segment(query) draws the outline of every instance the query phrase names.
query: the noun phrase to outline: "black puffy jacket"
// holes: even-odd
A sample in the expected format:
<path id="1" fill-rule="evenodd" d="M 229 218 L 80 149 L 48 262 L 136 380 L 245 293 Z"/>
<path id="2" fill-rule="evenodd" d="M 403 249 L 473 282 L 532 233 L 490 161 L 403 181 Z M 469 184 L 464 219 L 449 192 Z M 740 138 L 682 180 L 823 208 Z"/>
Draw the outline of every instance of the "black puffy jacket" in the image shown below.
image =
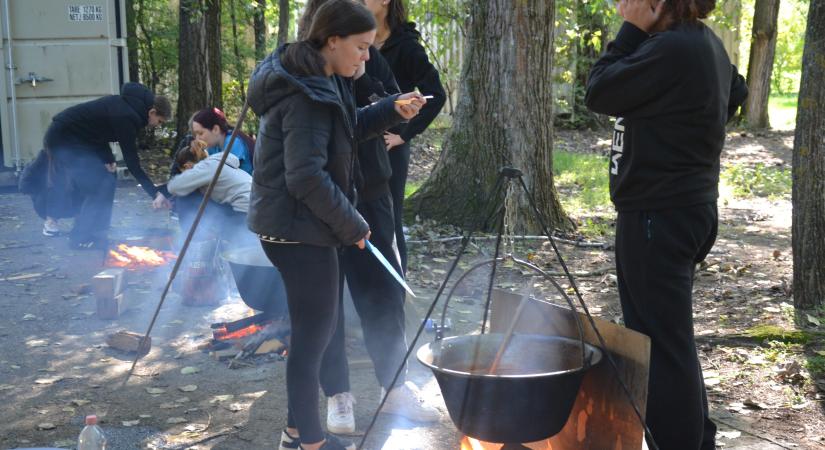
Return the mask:
<path id="1" fill-rule="evenodd" d="M 353 179 L 356 163 L 356 142 L 374 137 L 403 120 L 395 111 L 393 102 L 398 96 L 390 96 L 368 107 L 355 109 L 351 81 L 335 76 L 296 77 L 286 71 L 280 60 L 280 54 L 286 46 L 282 46 L 266 58 L 253 72 L 249 85 L 248 96 L 250 107 L 261 119 L 254 154 L 254 170 L 248 224 L 253 232 L 292 241 L 321 246 L 352 245 L 366 235 L 369 227 L 353 205 L 355 198 Z"/>

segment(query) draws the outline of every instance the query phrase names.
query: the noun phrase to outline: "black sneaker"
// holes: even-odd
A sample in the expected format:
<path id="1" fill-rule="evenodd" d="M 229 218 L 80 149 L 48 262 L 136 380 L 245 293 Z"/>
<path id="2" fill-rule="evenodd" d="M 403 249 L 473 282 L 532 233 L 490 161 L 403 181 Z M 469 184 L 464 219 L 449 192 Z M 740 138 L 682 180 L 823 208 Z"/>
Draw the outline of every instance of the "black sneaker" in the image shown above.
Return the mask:
<path id="1" fill-rule="evenodd" d="M 279 448 L 279 450 L 296 450 L 300 449 L 300 438 L 292 436 L 285 430 L 283 430 L 282 433 Z"/>
<path id="2" fill-rule="evenodd" d="M 356 446 L 353 442 L 343 439 L 331 434 L 327 433 L 325 437 L 325 442 L 320 448 L 320 450 L 356 450 Z M 298 448 L 303 449 L 303 446 Z"/>

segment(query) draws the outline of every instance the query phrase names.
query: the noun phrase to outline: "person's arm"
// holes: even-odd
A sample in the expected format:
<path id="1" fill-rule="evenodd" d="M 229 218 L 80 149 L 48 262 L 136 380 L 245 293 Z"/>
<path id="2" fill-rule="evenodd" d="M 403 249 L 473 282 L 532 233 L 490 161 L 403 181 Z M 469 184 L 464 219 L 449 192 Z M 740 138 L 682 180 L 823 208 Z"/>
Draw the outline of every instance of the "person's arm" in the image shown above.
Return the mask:
<path id="1" fill-rule="evenodd" d="M 129 171 L 151 198 L 155 199 L 158 191 L 151 180 L 141 167 L 136 144 L 136 130 L 127 124 L 121 127 L 118 140 L 124 160 Z"/>
<path id="2" fill-rule="evenodd" d="M 680 62 L 683 50 L 678 48 L 660 34 L 651 37 L 643 30 L 628 22 L 624 21 L 614 41 L 608 44 L 608 50 L 593 66 L 589 75 L 585 100 L 587 107 L 595 112 L 615 116 L 624 117 L 630 114 L 646 114 L 645 107 L 659 99 L 663 93 L 673 88 L 684 72 Z"/>
<path id="3" fill-rule="evenodd" d="M 446 93 L 440 80 L 439 72 L 430 62 L 424 47 L 416 42 L 409 45 L 409 49 L 404 56 L 405 71 L 413 75 L 414 85 L 422 95 L 433 96 L 427 102 L 416 117 L 412 119 L 403 128 L 399 135 L 404 142 L 408 142 L 416 136 L 425 131 L 441 111 L 446 102 Z"/>
<path id="4" fill-rule="evenodd" d="M 358 142 L 361 142 L 378 137 L 386 130 L 397 124 L 401 123 L 404 119 L 396 110 L 395 100 L 399 98 L 399 95 L 393 94 L 365 107 L 357 109 L 357 117 L 355 131 L 355 137 Z"/>
<path id="5" fill-rule="evenodd" d="M 215 164 L 210 164 L 211 161 L 204 160 L 194 165 L 191 169 L 183 171 L 169 180 L 167 184 L 167 188 L 170 193 L 177 196 L 185 196 L 199 189 L 208 185 L 213 177 L 216 169 Z"/>
<path id="6" fill-rule="evenodd" d="M 289 113 L 284 116 L 282 128 L 286 187 L 290 194 L 308 207 L 313 214 L 329 226 L 341 243 L 348 245 L 356 243 L 366 235 L 369 229 L 367 224 L 335 182 L 331 178 L 329 173 L 324 169 L 327 164 L 328 146 L 331 138 L 333 118 L 331 111 L 307 100 L 297 100 Z"/>
<path id="7" fill-rule="evenodd" d="M 738 70 L 735 65 L 732 65 L 732 70 L 730 94 L 728 105 L 728 121 L 730 121 L 735 115 L 739 107 L 743 105 L 748 95 L 748 90 L 746 80 L 742 75 L 738 73 Z"/>

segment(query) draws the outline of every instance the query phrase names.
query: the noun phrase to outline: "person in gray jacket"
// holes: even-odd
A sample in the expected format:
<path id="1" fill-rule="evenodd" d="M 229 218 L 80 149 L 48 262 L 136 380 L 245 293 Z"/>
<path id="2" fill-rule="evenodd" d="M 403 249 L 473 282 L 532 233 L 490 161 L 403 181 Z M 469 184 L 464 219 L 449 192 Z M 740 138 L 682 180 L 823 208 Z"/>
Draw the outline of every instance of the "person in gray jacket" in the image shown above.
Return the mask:
<path id="1" fill-rule="evenodd" d="M 357 168 L 356 147 L 358 140 L 376 137 L 390 127 L 415 116 L 426 101 L 417 92 L 390 96 L 364 108 L 356 109 L 350 79 L 369 56 L 369 48 L 374 39 L 376 26 L 373 16 L 362 4 L 349 0 L 331 0 L 318 10 L 307 38 L 278 48 L 256 68 L 250 81 L 247 98 L 260 123 L 254 154 L 254 170 L 248 222 L 250 229 L 258 234 L 267 256 L 280 271 L 286 288 L 291 326 L 290 351 L 287 363 L 288 421 L 280 443 L 281 449 L 328 450 L 355 449 L 353 444 L 323 432 L 318 412 L 319 394 L 319 374 L 322 356 L 335 329 L 338 311 L 339 277 L 337 248 L 354 245 L 364 248 L 370 229 L 356 209 L 353 175 Z M 394 103 L 399 98 L 412 100 L 408 106 Z"/>
<path id="2" fill-rule="evenodd" d="M 180 204 L 179 212 L 184 229 L 192 221 L 207 187 L 213 178 L 221 161 L 222 153 L 208 155 L 206 149 L 207 145 L 204 141 L 194 140 L 190 145 L 179 150 L 176 156 L 176 164 L 182 172 L 170 179 L 167 185 L 168 190 Z M 243 226 L 248 212 L 252 178 L 249 174 L 240 168 L 240 161 L 236 156 L 230 153 L 210 196 L 210 200 L 215 203 L 207 209 L 205 222 L 224 231 L 226 236 L 235 238 L 235 234 L 247 232 Z"/>

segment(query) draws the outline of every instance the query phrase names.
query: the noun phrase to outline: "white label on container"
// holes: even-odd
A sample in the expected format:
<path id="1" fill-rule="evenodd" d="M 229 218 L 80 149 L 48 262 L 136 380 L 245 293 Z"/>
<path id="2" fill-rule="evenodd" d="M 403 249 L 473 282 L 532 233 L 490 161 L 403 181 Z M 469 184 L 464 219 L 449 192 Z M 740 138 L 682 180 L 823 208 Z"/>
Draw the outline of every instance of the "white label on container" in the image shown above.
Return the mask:
<path id="1" fill-rule="evenodd" d="M 99 5 L 68 5 L 68 17 L 70 21 L 104 21 L 103 12 L 103 6 Z"/>

